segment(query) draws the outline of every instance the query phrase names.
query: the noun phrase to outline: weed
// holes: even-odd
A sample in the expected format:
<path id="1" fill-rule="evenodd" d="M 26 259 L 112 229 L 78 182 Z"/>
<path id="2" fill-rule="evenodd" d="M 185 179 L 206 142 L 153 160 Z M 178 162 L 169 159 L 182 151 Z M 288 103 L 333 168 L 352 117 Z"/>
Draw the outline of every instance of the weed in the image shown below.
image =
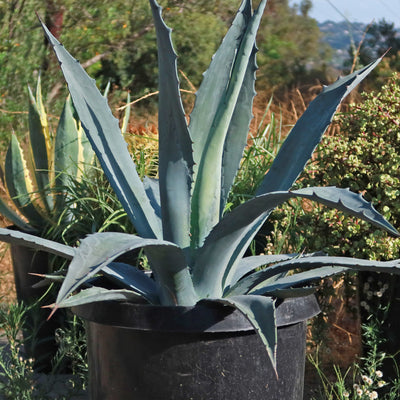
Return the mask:
<path id="1" fill-rule="evenodd" d="M 49 375 L 34 372 L 34 359 L 27 357 L 24 348 L 24 342 L 21 332 L 26 329 L 27 314 L 31 308 L 21 303 L 8 305 L 0 308 L 0 327 L 2 331 L 2 336 L 7 344 L 0 348 L 0 392 L 5 399 L 16 400 L 44 400 L 51 399 L 66 400 L 75 395 L 82 396 L 87 384 L 86 345 L 82 323 L 75 316 L 70 322 L 64 329 L 59 331 L 57 337 L 59 346 L 59 350 L 53 361 L 53 370 Z M 71 375 L 58 376 L 56 373 L 61 364 L 68 364 L 71 369 Z"/>
<path id="2" fill-rule="evenodd" d="M 308 359 L 315 368 L 320 379 L 321 385 L 319 394 L 310 400 L 367 400 L 372 399 L 395 400 L 399 398 L 400 394 L 400 376 L 398 367 L 393 357 L 379 350 L 380 346 L 384 341 L 382 338 L 381 329 L 382 321 L 373 313 L 366 324 L 362 326 L 365 356 L 351 366 L 344 372 L 337 366 L 333 366 L 334 378 L 333 382 L 322 369 L 318 357 L 318 348 L 315 355 L 309 355 Z M 396 378 L 386 383 L 382 368 L 385 361 L 392 361 L 392 367 L 395 371 Z M 387 306 L 378 311 L 387 311 Z"/>

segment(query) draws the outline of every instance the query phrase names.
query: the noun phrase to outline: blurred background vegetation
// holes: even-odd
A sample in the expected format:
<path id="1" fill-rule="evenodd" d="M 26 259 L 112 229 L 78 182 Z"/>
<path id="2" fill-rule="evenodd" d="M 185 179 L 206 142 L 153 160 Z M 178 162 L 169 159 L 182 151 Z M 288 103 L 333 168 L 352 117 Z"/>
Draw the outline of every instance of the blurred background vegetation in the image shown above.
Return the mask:
<path id="1" fill-rule="evenodd" d="M 42 18 L 53 33 L 83 65 L 91 76 L 95 77 L 101 90 L 111 81 L 111 101 L 117 103 L 126 97 L 128 90 L 135 99 L 157 90 L 157 69 L 155 37 L 148 0 L 115 0 L 111 3 L 99 0 L 88 0 L 83 3 L 77 0 L 9 0 L 0 2 L 0 108 L 2 112 L 0 122 L 0 142 L 3 135 L 9 136 L 11 130 L 24 131 L 25 119 L 19 114 L 27 109 L 27 85 L 34 85 L 40 72 L 47 105 L 56 116 L 67 93 L 57 64 L 39 26 L 35 11 Z M 323 77 L 330 54 L 329 47 L 321 41 L 321 35 L 316 21 L 307 16 L 311 1 L 303 0 L 299 7 L 290 7 L 287 0 L 270 0 L 259 34 L 258 43 L 260 50 L 258 60 L 260 66 L 258 86 L 259 91 L 285 89 L 316 77 Z M 196 88 L 201 83 L 202 74 L 234 17 L 239 1 L 226 0 L 206 1 L 161 0 L 166 22 L 174 28 L 173 38 L 179 58 L 179 69 Z M 152 96 L 149 101 L 141 103 L 147 114 L 154 101 Z M 181 77 L 183 88 L 191 89 L 186 80 Z"/>
<path id="2" fill-rule="evenodd" d="M 111 3 L 103 0 L 87 0 L 83 3 L 78 0 L 9 0 L 0 2 L 0 142 L 9 137 L 11 130 L 21 134 L 26 131 L 26 118 L 20 115 L 27 111 L 27 85 L 34 85 L 40 72 L 47 107 L 54 115 L 59 115 L 66 90 L 57 62 L 47 44 L 37 20 L 36 12 L 43 19 L 49 28 L 97 81 L 101 90 L 111 83 L 110 100 L 115 106 L 125 100 L 128 90 L 134 100 L 153 93 L 157 90 L 157 68 L 155 36 L 148 0 L 115 0 Z M 357 64 L 364 64 L 391 47 L 391 56 L 386 58 L 386 68 L 396 68 L 399 63 L 397 55 L 400 45 L 394 25 L 381 20 L 369 27 L 355 23 L 343 43 L 344 27 L 339 24 L 320 24 L 308 15 L 312 7 L 312 0 L 301 0 L 290 6 L 288 0 L 269 0 L 258 38 L 258 61 L 259 67 L 257 89 L 263 99 L 269 99 L 272 93 L 281 101 L 286 101 L 286 94 L 295 89 L 328 83 L 337 77 L 340 69 L 353 67 L 354 52 L 358 50 Z M 167 24 L 173 27 L 173 38 L 179 58 L 182 87 L 193 91 L 201 83 L 202 75 L 235 14 L 239 1 L 225 0 L 160 0 Z M 138 111 L 146 115 L 155 113 L 155 96 L 151 96 L 141 102 Z M 338 50 L 341 54 L 338 65 Z"/>

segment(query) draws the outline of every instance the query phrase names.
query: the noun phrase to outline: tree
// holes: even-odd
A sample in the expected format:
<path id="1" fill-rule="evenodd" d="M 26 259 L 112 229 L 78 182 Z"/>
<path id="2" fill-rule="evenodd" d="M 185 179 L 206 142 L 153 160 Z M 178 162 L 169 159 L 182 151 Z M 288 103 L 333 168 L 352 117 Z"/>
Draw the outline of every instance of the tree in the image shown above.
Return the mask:
<path id="1" fill-rule="evenodd" d="M 308 74 L 312 71 L 321 67 L 326 60 L 329 54 L 326 47 L 321 42 L 321 35 L 316 21 L 308 16 L 312 5 L 310 1 L 303 0 L 299 6 L 290 7 L 287 0 L 273 0 L 268 2 L 266 15 L 262 24 L 258 40 L 260 73 L 260 82 L 263 86 L 274 87 L 289 86 L 300 80 L 304 82 Z"/>
<path id="2" fill-rule="evenodd" d="M 362 64 L 366 64 L 380 56 L 390 49 L 390 54 L 397 54 L 400 50 L 400 38 L 398 33 L 395 28 L 394 23 L 390 23 L 383 19 L 376 23 L 372 24 L 368 30 L 366 35 L 366 39 L 361 46 L 359 58 Z"/>

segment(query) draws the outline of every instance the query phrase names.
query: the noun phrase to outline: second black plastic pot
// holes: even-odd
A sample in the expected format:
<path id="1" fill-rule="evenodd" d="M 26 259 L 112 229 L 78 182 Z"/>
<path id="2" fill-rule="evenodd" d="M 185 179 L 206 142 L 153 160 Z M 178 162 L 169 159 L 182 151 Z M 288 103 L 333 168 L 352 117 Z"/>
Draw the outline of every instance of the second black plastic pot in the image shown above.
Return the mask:
<path id="1" fill-rule="evenodd" d="M 267 355 L 265 347 L 246 318 L 238 310 L 217 304 L 201 303 L 193 307 L 163 307 L 111 302 L 98 303 L 72 308 L 75 313 L 86 320 L 89 363 L 89 391 L 91 400 L 212 400 L 252 400 L 257 399 L 280 400 L 299 400 L 303 398 L 305 352 L 306 320 L 317 314 L 320 310 L 314 297 L 310 297 L 287 300 L 277 307 L 278 339 L 277 365 L 278 379 Z"/>
<path id="2" fill-rule="evenodd" d="M 35 287 L 43 278 L 29 274 L 31 273 L 48 274 L 48 254 L 40 251 L 35 251 L 29 248 L 12 244 L 10 247 L 17 296 L 17 300 L 24 303 L 28 307 L 26 313 L 25 328 L 23 329 L 24 343 L 24 347 L 28 357 L 33 358 L 35 370 L 42 372 L 50 372 L 52 369 L 52 361 L 56 353 L 58 348 L 55 337 L 55 330 L 60 327 L 60 315 L 47 321 L 48 312 L 40 307 L 44 304 L 38 302 L 47 291 L 47 287 Z M 49 303 L 54 302 L 46 298 Z"/>

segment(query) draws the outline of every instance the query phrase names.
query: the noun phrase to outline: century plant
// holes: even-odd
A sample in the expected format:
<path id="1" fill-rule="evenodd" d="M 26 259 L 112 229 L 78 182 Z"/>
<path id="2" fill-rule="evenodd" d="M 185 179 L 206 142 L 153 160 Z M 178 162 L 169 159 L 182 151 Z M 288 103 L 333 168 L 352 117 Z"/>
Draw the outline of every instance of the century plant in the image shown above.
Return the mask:
<path id="1" fill-rule="evenodd" d="M 94 160 L 94 153 L 77 117 L 70 96 L 66 100 L 56 130 L 55 136 L 51 131 L 43 102 L 40 76 L 38 77 L 35 97 L 28 86 L 29 100 L 29 111 L 28 115 L 29 127 L 29 136 L 28 147 L 24 152 L 23 147 L 15 134 L 12 135 L 6 155 L 3 175 L 8 196 L 18 211 L 18 214 L 9 206 L 7 201 L 0 199 L 0 212 L 17 227 L 25 231 L 41 234 L 49 223 L 55 223 L 59 214 L 64 210 L 66 197 L 66 187 L 71 176 L 77 179 Z"/>
<path id="2" fill-rule="evenodd" d="M 224 211 L 228 195 L 240 164 L 252 116 L 256 63 L 256 34 L 267 0 L 262 0 L 253 12 L 251 0 L 243 0 L 237 14 L 220 47 L 214 56 L 196 96 L 195 105 L 188 124 L 181 99 L 177 70 L 177 59 L 171 40 L 171 32 L 162 19 L 162 9 L 155 0 L 149 0 L 157 33 L 159 72 L 159 179 L 140 179 L 118 125 L 104 98 L 82 68 L 42 23 L 43 28 L 58 58 L 80 121 L 110 182 L 137 231 L 137 235 L 118 233 L 96 233 L 82 239 L 80 246 L 75 248 L 40 239 L 35 236 L 1 229 L 1 240 L 18 242 L 29 246 L 44 249 L 72 260 L 52 309 L 108 300 L 142 301 L 169 306 L 193 306 L 200 301 L 218 302 L 237 308 L 249 319 L 264 342 L 272 363 L 276 368 L 277 329 L 275 319 L 276 299 L 313 294 L 311 282 L 350 270 L 373 270 L 391 273 L 400 273 L 399 261 L 381 262 L 307 254 L 288 254 L 245 256 L 245 252 L 254 237 L 276 206 L 294 197 L 316 201 L 363 219 L 396 236 L 400 234 L 360 195 L 345 189 L 311 187 L 294 191 L 290 189 L 312 154 L 343 98 L 379 64 L 378 60 L 324 88 L 297 122 L 286 139 L 253 198 L 228 212 Z M 133 267 L 126 255 L 136 249 L 143 249 L 152 271 L 151 277 Z M 95 278 L 100 275 L 107 278 L 115 285 L 113 290 L 95 286 Z M 124 264 L 117 259 L 125 254 Z M 293 269 L 299 273 L 287 275 Z M 90 287 L 84 288 L 89 279 Z"/>

